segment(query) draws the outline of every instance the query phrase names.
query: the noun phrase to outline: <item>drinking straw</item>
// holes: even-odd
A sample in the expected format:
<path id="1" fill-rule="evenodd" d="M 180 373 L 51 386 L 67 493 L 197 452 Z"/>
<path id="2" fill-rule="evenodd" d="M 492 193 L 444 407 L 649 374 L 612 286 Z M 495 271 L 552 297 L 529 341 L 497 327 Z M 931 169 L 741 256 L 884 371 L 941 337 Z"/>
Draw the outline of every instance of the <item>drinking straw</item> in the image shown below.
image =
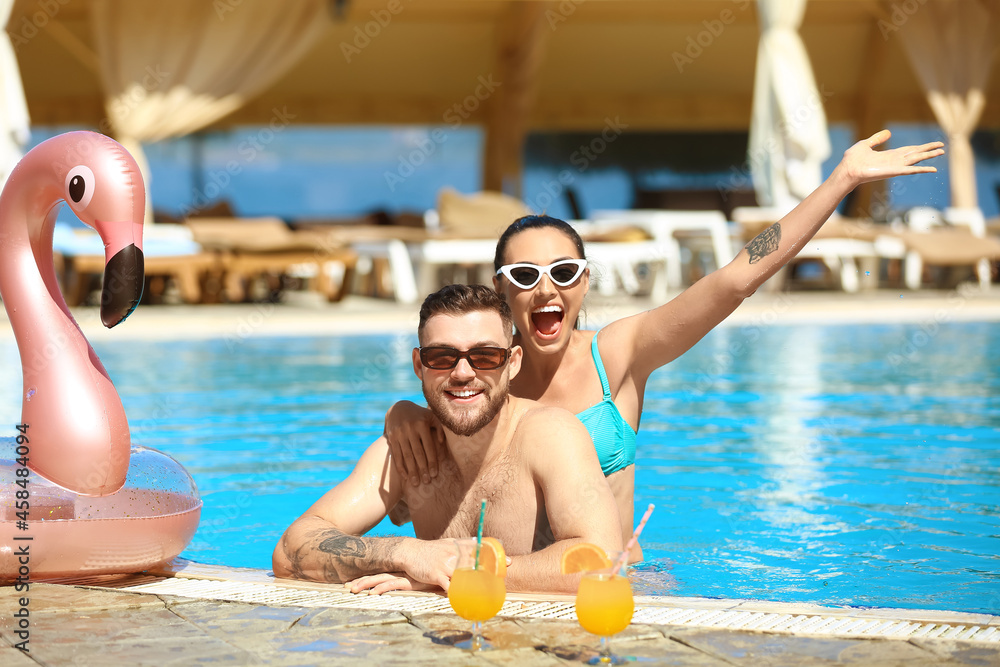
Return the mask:
<path id="1" fill-rule="evenodd" d="M 640 534 L 654 509 L 654 503 L 649 505 L 639 524 L 635 529 L 632 536 L 626 545 L 611 574 L 616 575 L 625 564 L 632 548 L 636 544 Z"/>
<path id="2" fill-rule="evenodd" d="M 486 506 L 486 499 L 481 500 L 480 514 L 477 532 L 477 538 L 474 568 L 478 570 L 479 561 L 484 521 Z"/>

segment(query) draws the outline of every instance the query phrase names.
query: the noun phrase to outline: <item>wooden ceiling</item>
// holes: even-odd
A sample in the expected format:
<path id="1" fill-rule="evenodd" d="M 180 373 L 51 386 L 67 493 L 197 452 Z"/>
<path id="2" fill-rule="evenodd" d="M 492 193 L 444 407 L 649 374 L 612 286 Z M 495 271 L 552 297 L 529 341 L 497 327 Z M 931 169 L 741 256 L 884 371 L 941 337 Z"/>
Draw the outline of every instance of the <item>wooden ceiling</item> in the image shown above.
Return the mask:
<path id="1" fill-rule="evenodd" d="M 758 34 L 756 4 L 751 0 L 566 0 L 546 5 L 542 60 L 533 76 L 534 99 L 526 118 L 528 130 L 594 130 L 616 116 L 634 130 L 746 130 L 749 126 Z M 498 44 L 503 41 L 501 18 L 517 0 L 344 0 L 331 2 L 327 35 L 286 76 L 216 126 L 268 123 L 275 108 L 284 108 L 302 124 L 450 124 L 445 114 L 473 94 L 480 80 L 498 72 Z M 801 31 L 830 122 L 852 122 L 862 133 L 891 122 L 935 122 L 896 34 L 885 29 L 892 24 L 893 3 L 874 0 L 810 0 Z M 18 0 L 8 28 L 14 42 L 33 123 L 96 126 L 105 117 L 89 19 L 90 1 Z M 981 127 L 1000 127 L 1000 66 L 994 65 Z M 402 9 L 361 48 L 354 42 L 357 32 L 394 1 Z M 486 103 L 471 111 L 463 122 L 486 123 Z M 51 8 L 42 27 L 36 19 L 46 6 Z"/>

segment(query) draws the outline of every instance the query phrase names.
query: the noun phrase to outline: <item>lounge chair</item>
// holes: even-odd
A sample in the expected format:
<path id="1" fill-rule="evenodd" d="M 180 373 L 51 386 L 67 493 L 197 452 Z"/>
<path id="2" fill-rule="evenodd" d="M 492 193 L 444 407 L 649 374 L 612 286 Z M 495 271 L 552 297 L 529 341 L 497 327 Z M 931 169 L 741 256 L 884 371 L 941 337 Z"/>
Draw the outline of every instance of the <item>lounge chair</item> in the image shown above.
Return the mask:
<path id="1" fill-rule="evenodd" d="M 819 261 L 823 263 L 845 292 L 855 293 L 865 286 L 874 287 L 877 283 L 879 258 L 902 259 L 906 256 L 905 248 L 892 245 L 882 249 L 879 239 L 890 231 L 885 226 L 868 221 L 844 218 L 834 213 L 797 255 L 768 282 L 770 290 L 783 287 L 791 266 L 800 261 Z M 767 207 L 738 207 L 733 210 L 733 220 L 742 228 L 741 241 L 746 244 L 769 226 L 781 219 L 784 213 L 778 209 Z"/>
<path id="2" fill-rule="evenodd" d="M 986 223 L 980 210 L 948 208 L 944 213 L 929 207 L 914 207 L 908 211 L 905 217 L 905 226 L 897 226 L 891 234 L 880 238 L 880 250 L 884 256 L 898 256 L 905 253 L 905 278 L 907 286 L 912 289 L 918 289 L 923 283 L 924 266 L 960 267 L 965 266 L 974 266 L 981 288 L 986 289 L 991 285 L 991 271 L 990 262 L 1000 259 L 1000 241 L 986 235 Z"/>
<path id="3" fill-rule="evenodd" d="M 492 277 L 496 243 L 501 233 L 517 218 L 531 213 L 520 200 L 499 193 L 483 192 L 464 196 L 450 189 L 443 189 L 439 195 L 437 209 L 428 213 L 428 229 L 438 228 L 438 238 L 431 238 L 419 244 L 410 244 L 410 254 L 418 267 L 418 282 L 424 290 L 433 288 L 436 266 L 449 263 L 476 269 L 487 267 L 478 276 L 486 282 Z M 592 269 L 591 275 L 599 292 L 606 295 L 615 294 L 619 281 L 627 294 L 638 294 L 643 289 L 637 276 L 639 265 L 656 266 L 665 262 L 664 247 L 644 230 L 632 225 L 593 223 L 572 220 L 587 243 L 587 251 Z M 666 286 L 662 270 L 654 274 L 653 290 L 659 298 L 665 298 Z"/>
<path id="4" fill-rule="evenodd" d="M 247 289 L 254 279 L 266 276 L 270 281 L 272 290 L 280 289 L 282 277 L 289 276 L 315 280 L 316 289 L 330 301 L 338 301 L 344 296 L 357 258 L 355 253 L 336 240 L 321 233 L 309 231 L 293 231 L 279 218 L 211 218 L 199 217 L 186 220 L 185 225 L 190 228 L 194 239 L 206 249 L 216 253 L 224 271 L 224 288 L 227 299 L 233 302 L 243 302 L 247 297 Z"/>
<path id="5" fill-rule="evenodd" d="M 191 232 L 183 226 L 171 224 L 148 225 L 143 232 L 143 247 L 145 276 L 150 288 L 146 295 L 157 295 L 162 293 L 168 280 L 174 281 L 185 303 L 200 303 L 203 297 L 202 283 L 213 275 L 221 275 L 222 268 L 215 254 L 203 250 L 193 239 Z M 75 306 L 84 301 L 92 285 L 105 271 L 104 244 L 96 233 L 88 229 L 74 229 L 64 223 L 56 223 L 53 235 L 53 250 L 61 256 L 63 271 L 63 293 L 68 305 Z"/>
<path id="6" fill-rule="evenodd" d="M 573 220 L 569 222 L 585 241 L 590 270 L 592 289 L 605 296 L 612 296 L 620 290 L 629 295 L 640 295 L 648 291 L 653 299 L 666 301 L 668 289 L 667 268 L 671 257 L 669 249 L 659 242 L 642 226 L 614 220 Z"/>
<path id="7" fill-rule="evenodd" d="M 591 218 L 603 224 L 634 225 L 644 229 L 658 246 L 657 253 L 664 263 L 665 279 L 659 285 L 654 296 L 662 299 L 668 286 L 678 290 L 684 286 L 682 263 L 682 246 L 687 246 L 693 253 L 707 251 L 713 259 L 716 269 L 731 261 L 736 254 L 733 247 L 732 232 L 724 214 L 717 210 L 685 210 L 633 209 L 629 210 L 603 210 L 594 212 Z"/>
<path id="8" fill-rule="evenodd" d="M 335 228 L 329 232 L 350 239 L 350 247 L 369 262 L 385 261 L 388 267 L 393 295 L 398 302 L 414 303 L 438 287 L 439 271 L 442 267 L 459 268 L 467 271 L 466 282 L 488 282 L 498 236 L 515 218 L 531 213 L 521 201 L 499 193 L 485 192 L 464 195 L 446 187 L 439 194 L 436 208 L 425 213 L 423 229 L 394 226 Z"/>

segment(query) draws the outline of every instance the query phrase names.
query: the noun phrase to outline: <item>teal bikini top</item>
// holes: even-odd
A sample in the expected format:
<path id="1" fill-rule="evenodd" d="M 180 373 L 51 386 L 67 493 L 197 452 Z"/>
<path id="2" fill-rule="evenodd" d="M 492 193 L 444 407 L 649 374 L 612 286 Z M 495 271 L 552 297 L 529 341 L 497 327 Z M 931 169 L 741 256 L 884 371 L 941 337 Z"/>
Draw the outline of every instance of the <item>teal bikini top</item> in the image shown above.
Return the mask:
<path id="1" fill-rule="evenodd" d="M 599 458 L 605 477 L 635 463 L 636 433 L 623 417 L 612 399 L 608 378 L 598 350 L 596 333 L 592 342 L 592 354 L 596 368 L 601 381 L 604 395 L 602 401 L 576 415 L 590 433 Z"/>

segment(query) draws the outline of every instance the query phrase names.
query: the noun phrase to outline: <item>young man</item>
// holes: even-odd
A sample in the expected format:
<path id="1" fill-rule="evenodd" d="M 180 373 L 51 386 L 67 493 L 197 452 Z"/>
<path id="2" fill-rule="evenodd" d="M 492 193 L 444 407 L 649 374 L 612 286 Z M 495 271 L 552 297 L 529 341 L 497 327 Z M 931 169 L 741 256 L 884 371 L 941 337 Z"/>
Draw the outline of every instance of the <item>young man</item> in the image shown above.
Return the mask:
<path id="1" fill-rule="evenodd" d="M 509 382 L 520 370 L 522 350 L 512 344 L 513 325 L 509 307 L 494 290 L 484 286 L 450 285 L 426 298 L 420 310 L 419 347 L 413 351 L 413 364 L 428 404 L 445 429 L 446 451 L 439 475 L 429 484 L 411 486 L 397 471 L 384 435 L 368 448 L 348 478 L 324 495 L 286 530 L 272 555 L 276 577 L 348 583 L 354 592 L 447 588 L 458 555 L 453 538 L 476 535 L 482 498 L 488 500 L 483 535 L 498 537 L 510 557 L 506 582 L 509 591 L 574 592 L 579 576 L 560 575 L 560 557 L 565 548 L 579 542 L 591 542 L 611 552 L 622 549 L 622 533 L 614 498 L 604 477 L 587 431 L 572 413 L 509 395 Z M 362 536 L 380 522 L 401 498 L 407 502 L 417 538 Z"/>

